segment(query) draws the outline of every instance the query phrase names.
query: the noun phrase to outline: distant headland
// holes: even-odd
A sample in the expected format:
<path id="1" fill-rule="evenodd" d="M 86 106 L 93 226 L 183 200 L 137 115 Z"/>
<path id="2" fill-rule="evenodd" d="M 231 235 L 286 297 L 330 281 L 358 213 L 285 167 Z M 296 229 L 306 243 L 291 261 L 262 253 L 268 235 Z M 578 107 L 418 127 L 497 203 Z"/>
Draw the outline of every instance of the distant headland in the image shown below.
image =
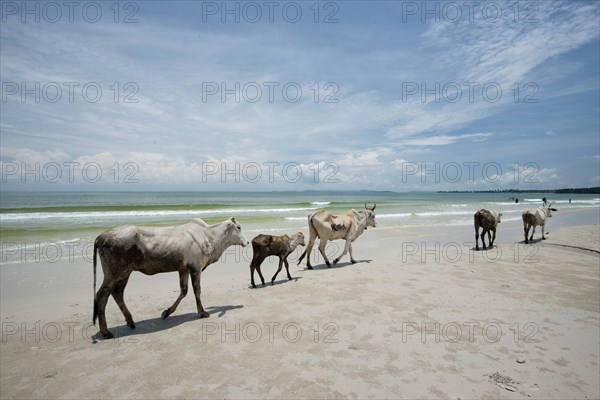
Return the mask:
<path id="1" fill-rule="evenodd" d="M 458 191 L 438 191 L 435 193 L 544 193 L 567 194 L 600 194 L 600 185 L 599 187 L 579 188 L 548 189 L 532 189 L 528 190 L 516 189 L 506 189 L 488 190 Z"/>

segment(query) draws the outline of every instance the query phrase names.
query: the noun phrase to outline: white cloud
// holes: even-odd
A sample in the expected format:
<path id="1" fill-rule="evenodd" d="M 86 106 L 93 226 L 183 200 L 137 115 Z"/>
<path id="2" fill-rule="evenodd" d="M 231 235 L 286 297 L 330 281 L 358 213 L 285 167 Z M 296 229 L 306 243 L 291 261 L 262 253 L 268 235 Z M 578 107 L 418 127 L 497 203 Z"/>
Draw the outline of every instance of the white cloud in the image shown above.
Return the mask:
<path id="1" fill-rule="evenodd" d="M 59 160 L 102 163 L 107 166 L 131 162 L 139 168 L 138 176 L 158 185 L 202 182 L 203 162 L 229 165 L 272 162 L 300 164 L 304 177 L 310 177 L 316 166 L 337 165 L 336 177 L 346 185 L 396 187 L 401 163 L 413 155 L 447 163 L 455 154 L 449 146 L 460 145 L 468 149 L 479 149 L 477 142 L 487 141 L 493 150 L 500 140 L 516 138 L 504 125 L 539 120 L 539 131 L 549 136 L 563 134 L 546 102 L 551 97 L 598 89 L 597 74 L 584 73 L 588 64 L 597 62 L 597 54 L 571 54 L 597 38 L 598 6 L 584 3 L 538 3 L 537 23 L 503 21 L 495 24 L 483 20 L 370 27 L 348 12 L 346 23 L 333 27 L 316 26 L 288 28 L 285 24 L 223 27 L 168 20 L 148 12 L 146 22 L 130 26 L 119 24 L 2 24 L 2 79 L 17 82 L 100 82 L 105 94 L 100 102 L 22 103 L 18 100 L 3 102 L 1 131 L 5 161 L 18 156 L 38 163 Z M 268 101 L 265 86 L 260 102 L 222 100 L 220 95 L 203 100 L 202 84 L 206 82 L 224 83 L 229 86 L 251 82 L 278 82 L 275 102 Z M 531 81 L 539 84 L 541 102 L 533 108 L 514 103 L 512 84 Z M 462 90 L 462 98 L 455 103 L 447 93 L 419 93 L 407 97 L 402 88 L 405 83 L 425 84 L 429 88 L 456 83 Z M 531 152 L 526 145 L 518 149 L 527 159 L 558 158 L 564 153 L 560 141 L 548 141 Z M 113 102 L 110 86 L 119 81 L 121 97 L 128 93 L 123 86 L 126 82 L 136 82 L 138 103 Z M 281 99 L 281 87 L 291 81 L 302 86 L 303 98 L 295 104 Z M 482 99 L 481 86 L 488 82 L 498 83 L 504 92 L 498 102 Z M 325 103 L 328 81 L 337 84 L 336 103 Z M 381 31 L 398 33 L 404 40 L 373 40 Z M 397 6 L 390 4 L 368 7 L 369 18 Z M 504 165 L 512 154 L 499 152 L 487 156 Z M 550 91 L 547 85 L 560 79 L 570 88 Z M 478 82 L 473 102 L 464 83 Z M 540 176 L 557 180 L 550 172 L 539 170 Z M 597 144 L 597 134 L 594 138 L 580 140 L 585 144 Z M 515 2 L 498 3 L 508 12 Z M 320 92 L 316 102 L 314 96 L 315 81 Z M 573 117 L 574 131 L 583 131 Z M 327 29 L 327 40 L 323 42 L 322 29 Z M 276 177 L 283 178 L 285 173 L 278 169 Z M 358 4 L 346 5 L 351 12 Z M 475 8 L 480 13 L 483 2 Z"/>
<path id="2" fill-rule="evenodd" d="M 422 138 L 410 139 L 403 142 L 404 144 L 414 146 L 443 146 L 455 143 L 459 141 L 468 140 L 472 140 L 476 141 L 483 140 L 492 136 L 492 133 L 477 133 L 475 134 L 468 134 L 452 136 L 448 135 L 441 135 Z"/>
<path id="3" fill-rule="evenodd" d="M 29 164 L 27 165 L 42 164 L 46 164 L 52 162 L 61 162 L 67 158 L 67 154 L 60 150 L 55 150 L 37 151 L 26 148 L 17 148 L 3 147 L 1 152 L 2 158 L 6 161 Z"/>

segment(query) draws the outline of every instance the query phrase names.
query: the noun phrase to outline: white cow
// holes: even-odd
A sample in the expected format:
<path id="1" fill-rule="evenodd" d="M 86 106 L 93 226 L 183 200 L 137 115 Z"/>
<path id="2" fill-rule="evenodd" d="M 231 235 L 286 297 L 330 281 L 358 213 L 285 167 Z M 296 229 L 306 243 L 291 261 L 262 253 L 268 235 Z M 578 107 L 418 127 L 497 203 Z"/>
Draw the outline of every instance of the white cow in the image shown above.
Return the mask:
<path id="1" fill-rule="evenodd" d="M 545 230 L 545 225 L 547 218 L 552 217 L 552 211 L 557 211 L 557 208 L 551 208 L 551 204 L 546 204 L 541 206 L 534 210 L 527 210 L 522 213 L 522 217 L 524 228 L 525 243 L 528 244 L 530 240 L 533 240 L 533 236 L 535 232 L 535 226 L 541 226 L 542 232 L 542 240 L 545 240 L 544 232 Z M 532 232 L 530 237 L 528 239 L 528 233 L 531 228 L 533 228 Z"/>
<path id="2" fill-rule="evenodd" d="M 309 232 L 309 241 L 306 249 L 300 257 L 297 264 L 299 264 L 308 253 L 307 262 L 307 268 L 312 269 L 310 262 L 310 253 L 317 237 L 320 239 L 319 250 L 325 261 L 327 266 L 330 267 L 330 263 L 325 253 L 325 247 L 328 241 L 342 239 L 346 241 L 345 248 L 341 255 L 334 260 L 334 266 L 349 251 L 352 264 L 357 263 L 353 257 L 351 244 L 366 230 L 368 226 L 375 227 L 375 212 L 376 205 L 372 208 L 367 208 L 365 204 L 365 211 L 358 212 L 353 209 L 341 214 L 337 214 L 324 210 L 320 210 L 308 216 Z"/>
<path id="3" fill-rule="evenodd" d="M 200 272 L 220 258 L 225 249 L 233 245 L 248 246 L 248 242 L 241 231 L 241 226 L 232 218 L 210 226 L 198 218 L 186 224 L 170 227 L 140 227 L 129 225 L 117 227 L 99 234 L 94 243 L 94 308 L 93 323 L 98 316 L 100 330 L 104 338 L 112 338 L 111 334 L 107 327 L 105 309 L 109 296 L 112 295 L 125 317 L 129 327 L 135 329 L 135 324 L 124 302 L 123 294 L 130 275 L 134 270 L 149 275 L 166 272 L 179 272 L 181 292 L 174 304 L 162 313 L 163 320 L 174 312 L 179 303 L 187 293 L 189 276 L 191 277 L 199 318 L 210 317 L 202 306 L 200 298 Z M 104 275 L 103 283 L 96 294 L 96 254 L 99 253 Z"/>

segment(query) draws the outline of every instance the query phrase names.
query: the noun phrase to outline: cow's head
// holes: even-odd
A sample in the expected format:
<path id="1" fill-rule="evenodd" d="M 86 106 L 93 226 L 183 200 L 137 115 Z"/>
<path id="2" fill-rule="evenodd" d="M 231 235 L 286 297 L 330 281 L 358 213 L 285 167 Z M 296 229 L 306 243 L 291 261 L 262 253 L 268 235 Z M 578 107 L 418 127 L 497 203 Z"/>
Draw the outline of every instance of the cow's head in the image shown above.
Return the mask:
<path id="1" fill-rule="evenodd" d="M 496 220 L 496 223 L 501 223 L 501 218 L 503 214 L 500 212 L 496 212 L 494 216 Z"/>
<path id="2" fill-rule="evenodd" d="M 227 231 L 230 243 L 233 245 L 240 245 L 244 247 L 250 244 L 245 237 L 242 232 L 241 226 L 233 217 L 227 221 Z"/>
<path id="3" fill-rule="evenodd" d="M 295 236 L 297 237 L 298 245 L 304 246 L 306 245 L 305 240 L 304 234 L 301 232 L 297 232 Z"/>
<path id="4" fill-rule="evenodd" d="M 547 218 L 548 217 L 552 217 L 552 211 L 557 211 L 557 209 L 551 207 L 551 204 L 549 204 L 545 207 L 546 209 Z"/>
<path id="5" fill-rule="evenodd" d="M 376 227 L 375 216 L 375 215 L 374 211 L 376 207 L 376 203 L 372 208 L 368 208 L 366 204 L 365 203 L 365 207 L 366 221 L 365 230 L 366 230 L 368 226 L 375 227 Z"/>

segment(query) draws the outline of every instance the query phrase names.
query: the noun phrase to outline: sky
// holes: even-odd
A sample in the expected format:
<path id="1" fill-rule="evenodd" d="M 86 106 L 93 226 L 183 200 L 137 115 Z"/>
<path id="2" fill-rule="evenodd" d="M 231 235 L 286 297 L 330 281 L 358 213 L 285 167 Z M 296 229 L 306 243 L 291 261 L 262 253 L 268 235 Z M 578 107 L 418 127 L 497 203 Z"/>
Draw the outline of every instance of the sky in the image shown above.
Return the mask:
<path id="1" fill-rule="evenodd" d="M 1 1 L 0 66 L 2 89 L 0 120 L 2 190 L 105 191 L 233 190 L 252 191 L 306 190 L 385 190 L 398 191 L 540 189 L 600 186 L 600 2 L 508 1 L 479 2 L 347 1 L 227 1 L 23 2 Z"/>

